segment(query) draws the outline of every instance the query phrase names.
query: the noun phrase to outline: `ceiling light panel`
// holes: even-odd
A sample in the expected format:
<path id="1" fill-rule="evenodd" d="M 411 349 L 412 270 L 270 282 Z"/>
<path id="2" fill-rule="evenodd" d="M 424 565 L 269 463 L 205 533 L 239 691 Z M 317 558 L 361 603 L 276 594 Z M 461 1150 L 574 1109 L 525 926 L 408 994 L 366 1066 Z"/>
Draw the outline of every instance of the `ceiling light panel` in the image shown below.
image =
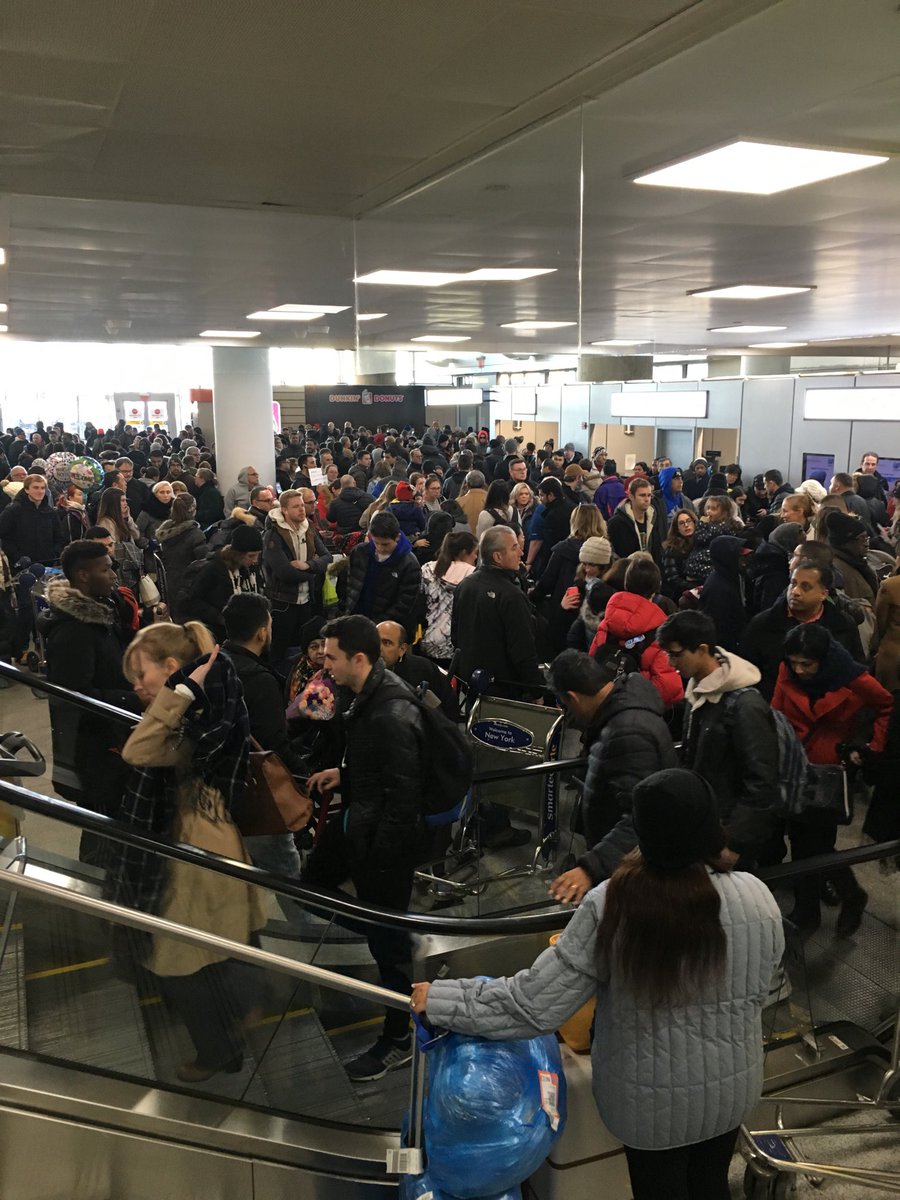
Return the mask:
<path id="1" fill-rule="evenodd" d="M 644 185 L 765 195 L 769 195 L 883 164 L 890 160 L 885 156 L 740 140 L 636 177 L 633 182 Z"/>
<path id="2" fill-rule="evenodd" d="M 5 265 L 6 261 L 6 251 L 4 247 L 0 247 L 0 266 Z"/>
<path id="3" fill-rule="evenodd" d="M 633 341 L 614 339 L 608 340 L 592 342 L 591 345 L 603 347 L 632 347 L 652 344 L 648 341 Z"/>
<path id="4" fill-rule="evenodd" d="M 543 330 L 570 327 L 576 325 L 576 321 L 552 321 L 530 320 L 521 320 L 516 322 L 504 323 L 500 326 L 503 328 L 521 330 Z"/>
<path id="5" fill-rule="evenodd" d="M 439 335 L 421 335 L 409 339 L 413 342 L 436 343 L 447 343 L 447 344 L 471 341 L 471 336 Z"/>
<path id="6" fill-rule="evenodd" d="M 204 330 L 198 336 L 208 338 L 235 339 L 251 339 L 260 336 L 260 331 L 240 330 Z"/>
<path id="7" fill-rule="evenodd" d="M 519 281 L 555 272 L 556 268 L 543 269 L 521 268 L 485 268 L 476 270 L 464 276 L 464 278 L 475 281 Z"/>
<path id="8" fill-rule="evenodd" d="M 4 313 L 8 312 L 8 303 L 0 303 L 0 313 Z"/>
<path id="9" fill-rule="evenodd" d="M 807 292 L 815 290 L 812 286 L 778 286 L 741 284 L 737 285 L 694 290 L 687 293 L 688 296 L 696 298 L 717 298 L 754 300 L 778 297 Z"/>
<path id="10" fill-rule="evenodd" d="M 266 311 L 276 313 L 280 312 L 301 313 L 307 312 L 318 314 L 335 314 L 348 310 L 351 305 L 338 306 L 286 303 L 288 304 L 277 305 Z"/>
<path id="11" fill-rule="evenodd" d="M 354 282 L 361 284 L 375 284 L 399 286 L 440 287 L 452 282 L 457 282 L 466 278 L 465 274 L 446 272 L 414 271 L 398 270 L 379 270 L 355 278 Z"/>
<path id="12" fill-rule="evenodd" d="M 370 321 L 384 318 L 389 315 L 386 313 L 358 313 L 356 317 L 357 321 Z"/>
<path id="13" fill-rule="evenodd" d="M 780 325 L 733 324 L 719 327 L 712 327 L 708 329 L 709 332 L 724 333 L 754 333 L 771 332 L 783 330 L 788 326 Z"/>
<path id="14" fill-rule="evenodd" d="M 0 326 L 0 334 L 4 334 L 8 332 L 8 326 L 4 324 Z"/>
<path id="15" fill-rule="evenodd" d="M 748 348 L 783 349 L 807 346 L 808 342 L 786 342 L 772 341 L 774 342 L 750 343 Z"/>
<path id="16" fill-rule="evenodd" d="M 306 321 L 312 321 L 324 316 L 326 314 L 321 310 L 302 312 L 280 312 L 267 310 L 254 312 L 246 315 L 248 320 Z"/>

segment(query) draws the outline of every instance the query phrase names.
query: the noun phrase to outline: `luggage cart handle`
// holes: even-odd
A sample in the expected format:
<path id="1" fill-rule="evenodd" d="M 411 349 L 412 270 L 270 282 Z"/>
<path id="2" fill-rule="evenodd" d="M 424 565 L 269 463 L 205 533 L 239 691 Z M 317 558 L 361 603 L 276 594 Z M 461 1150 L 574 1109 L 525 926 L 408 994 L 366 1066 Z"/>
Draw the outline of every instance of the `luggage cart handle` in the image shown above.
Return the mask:
<path id="1" fill-rule="evenodd" d="M 0 778 L 35 777 L 43 775 L 46 770 L 46 760 L 30 739 L 19 731 L 10 731 L 0 736 Z M 32 757 L 30 761 L 16 757 L 23 750 Z"/>

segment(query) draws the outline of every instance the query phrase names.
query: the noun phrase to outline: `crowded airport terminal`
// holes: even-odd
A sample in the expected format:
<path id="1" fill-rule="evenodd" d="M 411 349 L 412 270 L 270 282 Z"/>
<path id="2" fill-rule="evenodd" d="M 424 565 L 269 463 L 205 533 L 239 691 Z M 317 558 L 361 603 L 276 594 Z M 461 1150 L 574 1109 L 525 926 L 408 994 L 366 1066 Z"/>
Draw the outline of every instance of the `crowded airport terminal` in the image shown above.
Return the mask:
<path id="1" fill-rule="evenodd" d="M 169 4 L 156 0 L 5 1 L 0 7 L 0 1171 L 0 1200 L 845 1200 L 900 1193 L 900 331 L 900 13 L 894 0 L 501 0 L 497 3 Z"/>

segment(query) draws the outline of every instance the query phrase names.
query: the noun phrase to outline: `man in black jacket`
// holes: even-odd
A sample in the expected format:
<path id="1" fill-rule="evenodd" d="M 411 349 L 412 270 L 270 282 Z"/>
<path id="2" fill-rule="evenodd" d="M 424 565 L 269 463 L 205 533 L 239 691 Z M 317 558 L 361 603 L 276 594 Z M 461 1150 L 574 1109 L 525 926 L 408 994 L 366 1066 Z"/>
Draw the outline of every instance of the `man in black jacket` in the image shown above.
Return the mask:
<path id="1" fill-rule="evenodd" d="M 141 708 L 122 668 L 123 654 L 132 635 L 115 600 L 117 579 L 107 549 L 97 541 L 76 540 L 64 549 L 60 560 L 65 578 L 53 580 L 46 589 L 49 612 L 40 619 L 47 648 L 47 673 L 50 683 L 136 713 Z M 76 709 L 62 700 L 50 701 L 54 789 L 66 800 L 110 816 L 118 809 L 127 772 L 119 752 L 132 726 Z M 82 838 L 80 854 L 82 861 L 101 864 L 106 840 L 86 833 Z"/>
<path id="2" fill-rule="evenodd" d="M 381 656 L 386 666 L 416 692 L 424 683 L 448 717 L 455 720 L 458 715 L 458 707 L 447 677 L 434 662 L 420 654 L 411 653 L 408 637 L 402 626 L 393 621 L 385 621 L 378 624 L 377 628 L 381 642 Z"/>
<path id="3" fill-rule="evenodd" d="M 369 538 L 351 551 L 345 583 L 342 608 L 344 613 L 365 615 L 373 621 L 392 620 L 402 625 L 409 635 L 413 633 L 418 617 L 420 605 L 421 569 L 406 535 L 401 532 L 397 518 L 391 513 L 382 511 L 373 515 L 369 524 Z"/>
<path id="4" fill-rule="evenodd" d="M 541 507 L 537 509 L 532 520 L 527 564 L 532 578 L 539 579 L 548 565 L 553 547 L 570 535 L 570 520 L 572 511 L 575 506 L 560 480 L 552 476 L 544 476 L 538 486 L 538 497 Z"/>
<path id="5" fill-rule="evenodd" d="M 544 688 L 544 679 L 537 660 L 534 613 L 520 585 L 518 570 L 522 558 L 516 532 L 506 526 L 495 526 L 483 533 L 479 546 L 479 567 L 458 585 L 454 596 L 451 620 L 451 643 L 456 648 L 451 671 L 468 684 L 476 670 L 486 671 L 496 681 L 490 693 L 522 700 L 521 684 L 536 689 Z M 532 699 L 535 692 L 529 691 L 527 698 Z"/>
<path id="6" fill-rule="evenodd" d="M 762 677 L 759 687 L 764 697 L 769 701 L 774 693 L 779 667 L 784 657 L 784 639 L 789 630 L 800 624 L 819 622 L 845 647 L 857 662 L 864 664 L 865 659 L 857 624 L 849 614 L 838 606 L 829 594 L 834 582 L 833 570 L 819 562 L 802 559 L 792 571 L 786 595 L 779 598 L 774 605 L 753 617 L 744 632 L 740 647 L 742 656 L 758 668 Z"/>
<path id="7" fill-rule="evenodd" d="M 359 615 L 339 618 L 325 625 L 325 665 L 337 685 L 348 690 L 351 700 L 338 719 L 342 722 L 345 744 L 341 765 L 310 776 L 310 790 L 340 791 L 347 811 L 345 828 L 340 818 L 329 822 L 310 859 L 304 879 L 312 885 L 333 888 L 352 878 L 358 899 L 406 912 L 410 901 L 414 870 L 423 845 L 422 797 L 427 779 L 423 719 L 409 688 L 383 665 L 379 634 L 371 620 Z M 345 1067 L 354 1081 L 374 1080 L 411 1059 L 407 1012 L 388 1009 L 382 1034 L 368 1051 Z M 405 994 L 411 990 L 410 978 L 403 968 L 411 957 L 408 935 L 379 925 L 367 925 L 369 949 L 378 966 L 383 985 Z"/>
<path id="8" fill-rule="evenodd" d="M 651 483 L 643 477 L 634 477 L 628 486 L 628 497 L 619 504 L 608 524 L 608 537 L 618 558 L 625 558 L 640 550 L 649 552 L 659 567 L 663 567 L 663 542 L 667 535 L 667 520 L 663 498 L 655 497 Z"/>
<path id="9" fill-rule="evenodd" d="M 710 617 L 698 611 L 683 611 L 670 616 L 659 629 L 657 639 L 673 666 L 689 679 L 686 696 L 688 710 L 682 748 L 682 763 L 705 777 L 714 790 L 727 840 L 721 859 L 724 866 L 751 866 L 770 839 L 777 824 L 775 809 L 780 787 L 778 737 L 770 707 L 758 689 L 761 673 L 752 663 L 717 646 L 715 625 Z"/>
<path id="10" fill-rule="evenodd" d="M 298 775 L 305 774 L 303 762 L 295 754 L 290 743 L 285 715 L 283 681 L 268 665 L 265 657 L 271 644 L 272 628 L 271 605 L 266 597 L 251 593 L 240 593 L 232 596 L 226 605 L 223 614 L 227 638 L 222 648 L 230 657 L 243 687 L 244 699 L 249 714 L 251 735 L 263 750 L 274 751 L 291 772 Z M 253 863 L 260 868 L 297 881 L 300 875 L 301 863 L 292 833 L 245 837 L 245 841 Z M 279 901 L 289 922 L 297 914 L 291 901 Z"/>
<path id="11" fill-rule="evenodd" d="M 585 836 L 589 849 L 572 869 L 555 880 L 550 890 L 557 900 L 578 905 L 588 890 L 610 876 L 623 857 L 638 845 L 632 819 L 631 794 L 635 784 L 657 771 L 678 766 L 678 757 L 663 715 L 663 706 L 657 689 L 637 672 L 615 677 L 610 669 L 583 653 L 570 648 L 556 657 L 551 667 L 552 687 L 577 726 L 584 730 L 583 743 L 589 756 L 582 801 Z"/>
<path id="12" fill-rule="evenodd" d="M 360 530 L 360 518 L 372 502 L 372 497 L 359 488 L 352 475 L 343 475 L 340 480 L 340 490 L 329 506 L 327 514 L 328 521 L 335 524 L 339 534 L 346 535 Z"/>

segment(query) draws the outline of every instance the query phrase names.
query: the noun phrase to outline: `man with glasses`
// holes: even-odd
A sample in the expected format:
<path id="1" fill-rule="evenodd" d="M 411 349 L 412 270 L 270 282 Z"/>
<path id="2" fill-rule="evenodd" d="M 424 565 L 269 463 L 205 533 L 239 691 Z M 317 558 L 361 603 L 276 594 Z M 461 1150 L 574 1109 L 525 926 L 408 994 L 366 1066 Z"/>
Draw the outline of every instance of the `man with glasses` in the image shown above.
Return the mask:
<path id="1" fill-rule="evenodd" d="M 670 616 L 659 629 L 657 640 L 672 664 L 688 681 L 686 692 L 687 712 L 681 764 L 698 772 L 710 783 L 718 799 L 720 819 L 726 831 L 727 845 L 721 856 L 723 865 L 751 866 L 771 836 L 777 821 L 773 806 L 778 797 L 780 783 L 777 733 L 771 710 L 758 688 L 761 676 L 757 666 L 716 645 L 716 628 L 710 617 L 698 611 L 683 611 Z"/>

